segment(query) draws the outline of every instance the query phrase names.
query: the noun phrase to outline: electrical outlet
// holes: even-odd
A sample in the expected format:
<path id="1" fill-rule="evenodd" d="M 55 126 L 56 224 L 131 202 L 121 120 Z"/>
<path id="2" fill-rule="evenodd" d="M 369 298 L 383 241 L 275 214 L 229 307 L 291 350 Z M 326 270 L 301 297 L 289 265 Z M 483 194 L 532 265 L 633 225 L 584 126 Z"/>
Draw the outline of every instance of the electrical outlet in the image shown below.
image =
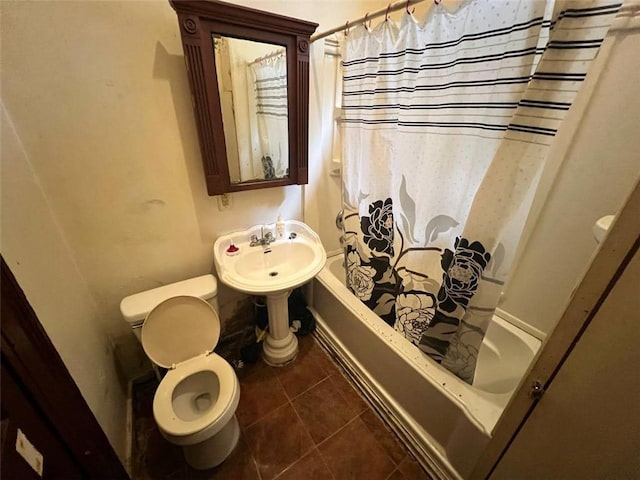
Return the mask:
<path id="1" fill-rule="evenodd" d="M 218 197 L 217 198 L 218 204 L 218 209 L 221 211 L 225 210 L 231 207 L 232 202 L 231 199 L 231 194 L 227 193 L 216 196 Z"/>
<path id="2" fill-rule="evenodd" d="M 43 456 L 30 442 L 21 430 L 17 429 L 16 446 L 16 450 L 41 478 L 43 474 Z"/>

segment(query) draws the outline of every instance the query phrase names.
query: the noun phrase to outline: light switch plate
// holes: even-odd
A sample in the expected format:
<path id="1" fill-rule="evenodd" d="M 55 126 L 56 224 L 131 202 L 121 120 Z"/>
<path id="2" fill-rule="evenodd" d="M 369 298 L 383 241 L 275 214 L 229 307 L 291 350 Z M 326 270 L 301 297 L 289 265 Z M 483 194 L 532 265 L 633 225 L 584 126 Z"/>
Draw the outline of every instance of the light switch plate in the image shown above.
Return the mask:
<path id="1" fill-rule="evenodd" d="M 17 430 L 16 447 L 17 451 L 41 478 L 43 474 L 43 456 L 31 443 L 20 429 Z"/>

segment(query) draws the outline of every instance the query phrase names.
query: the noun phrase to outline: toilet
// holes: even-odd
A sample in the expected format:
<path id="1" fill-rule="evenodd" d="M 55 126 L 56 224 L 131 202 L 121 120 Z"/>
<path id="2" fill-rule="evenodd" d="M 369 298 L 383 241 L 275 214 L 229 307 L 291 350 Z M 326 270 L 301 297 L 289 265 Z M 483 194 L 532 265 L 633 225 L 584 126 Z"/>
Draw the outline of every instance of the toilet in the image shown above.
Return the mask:
<path id="1" fill-rule="evenodd" d="M 187 463 L 196 469 L 210 469 L 222 463 L 233 450 L 239 440 L 240 430 L 235 413 L 240 397 L 239 381 L 231 365 L 213 351 L 220 337 L 220 323 L 217 311 L 217 282 L 211 274 L 199 277 L 143 292 L 124 298 L 120 306 L 122 314 L 132 327 L 145 352 L 154 364 L 168 370 L 156 391 L 153 402 L 153 414 L 160 431 L 168 441 L 182 447 Z"/>

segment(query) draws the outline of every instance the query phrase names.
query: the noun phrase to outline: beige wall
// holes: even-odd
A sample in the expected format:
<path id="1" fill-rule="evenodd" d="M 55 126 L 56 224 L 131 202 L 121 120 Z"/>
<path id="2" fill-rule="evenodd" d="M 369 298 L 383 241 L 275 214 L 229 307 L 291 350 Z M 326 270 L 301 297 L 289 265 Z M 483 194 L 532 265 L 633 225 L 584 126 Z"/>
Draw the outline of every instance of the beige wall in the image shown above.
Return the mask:
<path id="1" fill-rule="evenodd" d="M 213 262 L 211 245 L 219 233 L 262 222 L 274 222 L 280 210 L 285 218 L 302 218 L 301 186 L 234 194 L 232 209 L 218 212 L 216 200 L 206 194 L 176 17 L 168 2 L 2 2 L 2 96 L 34 166 L 52 208 L 58 218 L 96 302 L 108 320 L 108 330 L 115 336 L 131 336 L 117 309 L 120 300 L 128 294 L 211 271 Z"/>
<path id="2" fill-rule="evenodd" d="M 97 306 L 57 220 L 48 203 L 39 180 L 4 109 L 1 105 L 1 156 L 2 160 L 1 181 L 1 208 L 2 226 L 0 246 L 2 254 L 87 402 L 121 459 L 125 459 L 126 384 L 119 383 L 111 342 L 107 336 L 103 317 Z"/>
<path id="3" fill-rule="evenodd" d="M 538 202 L 534 210 L 539 209 L 540 216 L 534 224 L 520 260 L 507 287 L 501 308 L 545 334 L 549 333 L 556 324 L 597 247 L 592 231 L 593 224 L 602 216 L 617 213 L 640 176 L 640 136 L 637 129 L 640 124 L 640 97 L 637 91 L 640 80 L 640 63 L 631 59 L 637 58 L 640 47 L 639 21 L 623 16 L 616 21 L 588 75 L 587 80 L 559 133 L 548 160 L 548 167 L 542 180 Z"/>
<path id="4" fill-rule="evenodd" d="M 116 378 L 113 351 L 140 350 L 118 310 L 120 299 L 132 293 L 211 271 L 213 267 L 212 245 L 218 234 L 259 223 L 274 222 L 280 212 L 283 218 L 303 219 L 304 205 L 322 201 L 314 187 L 293 186 L 232 194 L 232 208 L 219 212 L 216 200 L 206 192 L 176 16 L 167 1 L 111 1 L 97 2 L 50 2 L 0 1 L 0 26 L 2 47 L 1 96 L 8 115 L 3 114 L 2 177 L 2 252 L 87 400 L 117 451 L 124 454 L 125 400 Z M 318 22 L 321 31 L 384 5 L 382 1 L 303 0 L 277 1 L 246 0 L 238 3 Z M 319 159 L 320 91 L 312 70 L 310 96 L 310 150 L 311 182 Z M 222 286 L 219 291 L 223 318 L 231 313 L 239 296 Z"/>
<path id="5" fill-rule="evenodd" d="M 640 470 L 640 388 L 637 371 L 640 360 L 640 297 L 637 292 L 640 281 L 640 255 L 637 251 L 633 258 L 536 407 L 497 466 L 490 480 L 509 479 L 636 479 Z"/>

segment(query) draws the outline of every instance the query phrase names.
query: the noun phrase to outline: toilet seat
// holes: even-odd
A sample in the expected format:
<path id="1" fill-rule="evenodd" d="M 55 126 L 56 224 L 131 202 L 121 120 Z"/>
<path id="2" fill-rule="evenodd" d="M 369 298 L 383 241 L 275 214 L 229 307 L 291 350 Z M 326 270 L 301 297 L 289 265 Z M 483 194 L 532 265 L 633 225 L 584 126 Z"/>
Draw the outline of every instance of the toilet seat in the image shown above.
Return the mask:
<path id="1" fill-rule="evenodd" d="M 198 443 L 212 436 L 223 428 L 235 413 L 239 400 L 240 389 L 238 379 L 231 365 L 213 351 L 219 339 L 220 331 L 220 323 L 217 313 L 209 303 L 197 297 L 189 296 L 178 296 L 170 298 L 159 304 L 147 315 L 141 331 L 141 341 L 146 354 L 157 365 L 169 369 L 155 393 L 153 404 L 154 417 L 163 435 L 174 444 L 183 445 L 190 445 Z M 191 420 L 185 420 L 179 417 L 174 410 L 174 402 L 173 393 L 180 383 L 192 376 L 203 372 L 211 372 L 217 377 L 218 395 L 213 405 L 203 414 Z"/>
<path id="2" fill-rule="evenodd" d="M 155 420 L 163 434 L 171 437 L 171 441 L 180 445 L 197 443 L 221 430 L 235 413 L 239 400 L 239 383 L 233 369 L 229 363 L 221 357 L 214 353 L 207 355 L 203 355 L 180 364 L 168 372 L 159 385 L 153 400 L 153 411 Z M 183 420 L 174 412 L 173 399 L 174 389 L 185 379 L 195 374 L 207 371 L 213 372 L 218 378 L 219 390 L 217 399 L 211 408 L 201 416 L 193 420 L 187 421 Z"/>

